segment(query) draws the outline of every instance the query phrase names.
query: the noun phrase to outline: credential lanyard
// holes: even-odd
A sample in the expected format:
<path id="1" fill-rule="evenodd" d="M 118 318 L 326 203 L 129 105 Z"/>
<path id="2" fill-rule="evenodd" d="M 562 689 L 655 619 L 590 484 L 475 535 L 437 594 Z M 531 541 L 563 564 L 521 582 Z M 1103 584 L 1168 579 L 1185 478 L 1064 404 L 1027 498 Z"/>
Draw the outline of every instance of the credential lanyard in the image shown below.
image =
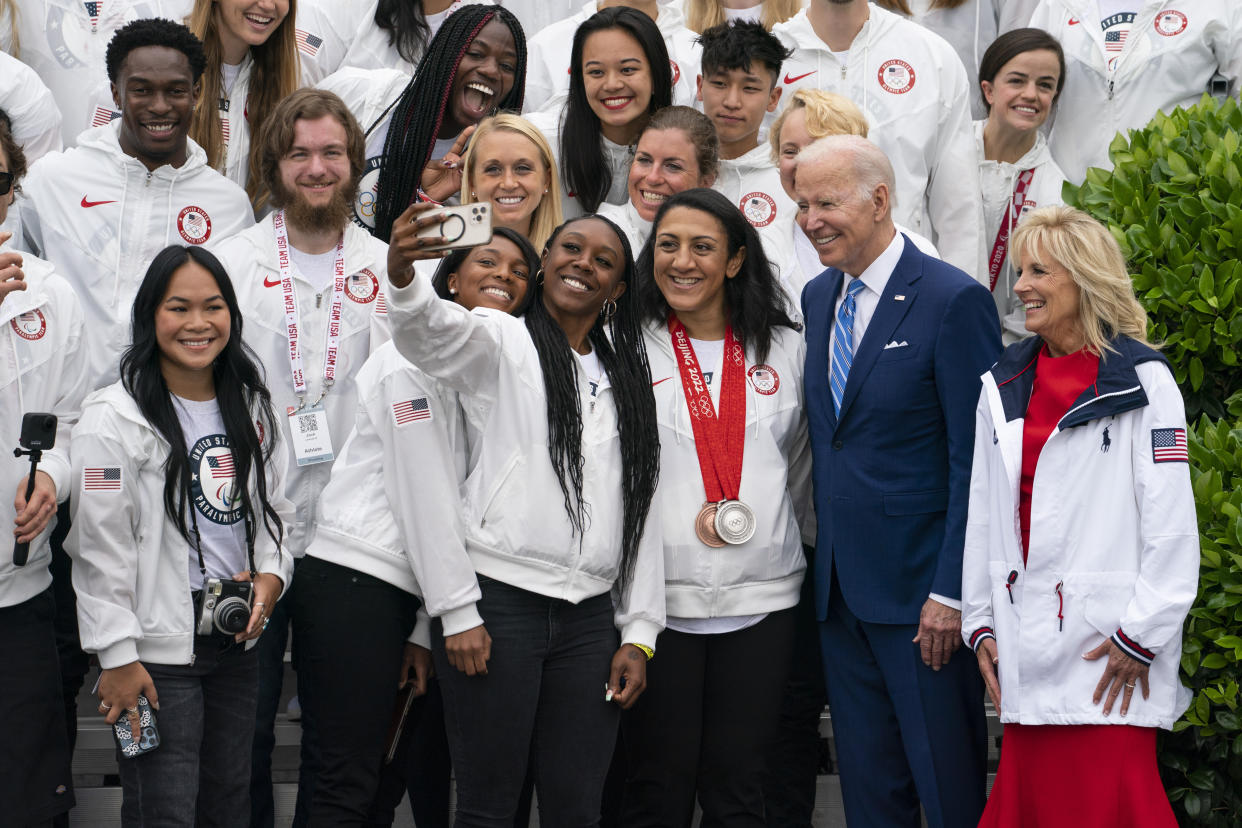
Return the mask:
<path id="1" fill-rule="evenodd" d="M 1004 262 L 1008 254 L 1009 240 L 1013 229 L 1020 217 L 1027 193 L 1036 170 L 1032 168 L 1021 172 L 1017 178 L 1013 194 L 1007 211 L 999 227 L 989 260 L 990 290 L 994 292 Z"/>
<path id="2" fill-rule="evenodd" d="M 307 387 L 301 345 L 302 330 L 293 281 L 288 238 L 283 211 L 274 212 L 273 223 L 276 238 L 277 264 L 281 282 L 288 344 L 288 352 L 295 393 L 298 399 L 298 411 L 306 406 Z M 338 356 L 345 284 L 345 271 L 342 235 L 335 248 L 333 294 L 329 312 L 323 373 L 323 390 L 319 399 L 323 400 L 334 383 Z"/>
<path id="3" fill-rule="evenodd" d="M 668 326 L 677 360 L 682 386 L 689 412 L 706 497 L 711 503 L 737 499 L 740 490 L 745 430 L 745 356 L 742 347 L 734 338 L 730 326 L 726 333 L 722 371 L 719 414 L 712 402 L 709 390 L 685 327 L 673 313 L 669 315 Z"/>

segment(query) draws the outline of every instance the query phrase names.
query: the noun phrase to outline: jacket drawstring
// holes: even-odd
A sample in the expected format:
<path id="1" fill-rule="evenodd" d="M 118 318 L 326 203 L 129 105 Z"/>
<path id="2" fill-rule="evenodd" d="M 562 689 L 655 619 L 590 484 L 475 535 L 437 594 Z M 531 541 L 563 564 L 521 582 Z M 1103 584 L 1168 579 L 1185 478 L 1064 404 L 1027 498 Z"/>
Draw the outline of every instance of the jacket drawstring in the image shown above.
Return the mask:
<path id="1" fill-rule="evenodd" d="M 1009 597 L 1010 603 L 1015 604 L 1012 591 L 1013 585 L 1018 578 L 1019 572 L 1015 569 L 1010 572 L 1006 581 L 1006 587 Z"/>
<path id="2" fill-rule="evenodd" d="M 1057 614 L 1058 622 L 1058 630 L 1063 633 L 1063 623 L 1064 619 L 1063 612 L 1063 595 L 1062 591 L 1063 581 L 1059 581 L 1055 589 L 1056 594 L 1058 598 L 1058 610 Z"/>

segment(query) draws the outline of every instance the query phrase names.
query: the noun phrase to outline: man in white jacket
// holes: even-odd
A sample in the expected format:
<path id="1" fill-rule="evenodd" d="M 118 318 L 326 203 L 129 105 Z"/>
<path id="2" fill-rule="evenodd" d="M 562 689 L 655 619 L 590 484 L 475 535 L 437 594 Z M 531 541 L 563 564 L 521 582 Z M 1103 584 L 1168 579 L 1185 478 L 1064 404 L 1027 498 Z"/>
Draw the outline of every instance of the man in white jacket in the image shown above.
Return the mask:
<path id="1" fill-rule="evenodd" d="M 766 144 L 760 145 L 759 136 L 766 115 L 776 110 L 781 98 L 780 80 L 782 63 L 791 53 L 784 45 L 758 23 L 739 21 L 721 24 L 704 31 L 698 41 L 702 48 L 702 70 L 697 79 L 697 97 L 705 114 L 713 121 L 719 140 L 720 165 L 712 187 L 730 199 L 758 231 L 770 258 L 776 258 L 776 247 L 785 241 L 775 231 L 785 226 L 776 219 L 792 218 L 797 207 L 782 188 L 779 171 Z"/>
<path id="2" fill-rule="evenodd" d="M 370 353 L 371 329 L 386 269 L 387 246 L 349 220 L 364 165 L 364 134 L 344 103 L 331 92 L 303 88 L 276 106 L 260 136 L 260 171 L 276 212 L 221 244 L 215 251 L 233 278 L 239 304 L 247 310 L 245 340 L 262 361 L 276 411 L 289 413 L 284 438 L 291 448 L 286 494 L 298 512 L 284 544 L 299 560 L 314 534 L 320 494 L 330 478 L 331 467 L 354 423 L 357 398 L 355 374 Z M 252 813 L 260 825 L 271 815 L 270 761 L 275 715 L 279 701 L 288 620 L 292 617 L 295 635 L 301 621 L 291 615 L 292 600 L 282 600 L 274 611 L 269 632 L 260 639 L 260 698 L 252 772 Z M 304 703 L 300 808 L 309 807 L 318 760 L 315 721 Z"/>
<path id="3" fill-rule="evenodd" d="M 122 115 L 116 122 L 83 132 L 76 148 L 46 156 L 31 168 L 19 207 L 26 248 L 50 261 L 78 292 L 86 318 L 86 357 L 90 362 L 91 388 L 100 388 L 119 379 L 119 357 L 129 341 L 130 308 L 138 286 L 153 256 L 169 244 L 210 244 L 254 223 L 246 192 L 209 167 L 202 149 L 187 136 L 205 62 L 201 43 L 183 25 L 155 18 L 136 21 L 119 30 L 108 47 L 108 67 L 115 102 Z"/>
<path id="4" fill-rule="evenodd" d="M 981 281 L 986 274 L 978 173 L 974 158 L 969 103 L 972 93 L 960 58 L 943 38 L 902 17 L 861 0 L 811 0 L 810 6 L 772 30 L 794 53 L 785 63 L 782 83 L 786 98 L 796 89 L 808 86 L 842 94 L 860 107 L 870 121 L 870 137 L 891 160 L 897 177 L 893 220 L 933 240 L 943 259 Z"/>
<path id="5" fill-rule="evenodd" d="M 1054 159 L 1071 182 L 1081 183 L 1091 165 L 1112 169 L 1107 150 L 1118 131 L 1142 128 L 1158 113 L 1196 104 L 1217 72 L 1230 81 L 1232 94 L 1237 95 L 1242 68 L 1242 4 L 1234 0 L 1190 0 L 1169 6 L 1164 0 L 1043 0 L 1033 14 L 1029 25 L 1047 30 L 1061 42 L 1066 58 L 1066 78 L 1049 141 Z"/>

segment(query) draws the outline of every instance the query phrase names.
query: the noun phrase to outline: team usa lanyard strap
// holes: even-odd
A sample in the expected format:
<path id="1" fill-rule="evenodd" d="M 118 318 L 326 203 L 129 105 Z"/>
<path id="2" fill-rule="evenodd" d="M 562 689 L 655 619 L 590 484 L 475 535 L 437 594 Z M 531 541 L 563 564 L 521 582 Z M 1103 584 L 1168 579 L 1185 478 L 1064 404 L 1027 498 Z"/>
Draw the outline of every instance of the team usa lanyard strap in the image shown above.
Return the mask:
<path id="1" fill-rule="evenodd" d="M 302 334 L 290 260 L 290 249 L 283 211 L 277 211 L 273 216 L 277 253 L 277 265 L 281 281 L 288 345 L 288 352 L 295 393 L 299 402 L 298 409 L 304 408 L 308 388 L 304 369 L 301 342 Z M 323 390 L 320 399 L 325 396 L 334 383 L 338 356 L 345 285 L 345 268 L 343 252 L 344 233 L 336 245 L 334 264 L 333 294 L 329 312 L 323 374 Z"/>
<path id="2" fill-rule="evenodd" d="M 1002 219 L 989 260 L 990 290 L 994 291 L 1002 268 L 1008 253 L 1009 241 L 1013 229 L 1020 217 L 1035 170 L 1032 168 L 1021 172 L 1017 177 L 1013 194 L 1005 215 Z"/>
<path id="3" fill-rule="evenodd" d="M 674 313 L 669 315 L 668 326 L 677 359 L 680 377 L 688 408 L 706 497 L 712 503 L 738 499 L 742 470 L 745 429 L 745 356 L 741 345 L 734 339 L 731 328 L 727 328 L 722 369 L 719 412 L 715 407 L 686 329 Z"/>

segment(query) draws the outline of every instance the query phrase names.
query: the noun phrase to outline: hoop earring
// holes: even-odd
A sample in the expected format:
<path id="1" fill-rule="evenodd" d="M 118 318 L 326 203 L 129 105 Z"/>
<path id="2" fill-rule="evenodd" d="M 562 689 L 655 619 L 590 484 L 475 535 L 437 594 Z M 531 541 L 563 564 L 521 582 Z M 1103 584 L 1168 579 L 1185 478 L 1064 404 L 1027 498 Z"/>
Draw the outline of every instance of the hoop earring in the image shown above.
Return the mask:
<path id="1" fill-rule="evenodd" d="M 611 299 L 607 299 L 601 308 L 600 315 L 605 321 L 610 321 L 615 315 L 617 310 L 617 306 L 615 301 Z"/>
<path id="2" fill-rule="evenodd" d="M 537 285 L 542 285 L 544 281 L 544 272 L 543 268 L 539 268 L 535 275 L 535 281 Z"/>

